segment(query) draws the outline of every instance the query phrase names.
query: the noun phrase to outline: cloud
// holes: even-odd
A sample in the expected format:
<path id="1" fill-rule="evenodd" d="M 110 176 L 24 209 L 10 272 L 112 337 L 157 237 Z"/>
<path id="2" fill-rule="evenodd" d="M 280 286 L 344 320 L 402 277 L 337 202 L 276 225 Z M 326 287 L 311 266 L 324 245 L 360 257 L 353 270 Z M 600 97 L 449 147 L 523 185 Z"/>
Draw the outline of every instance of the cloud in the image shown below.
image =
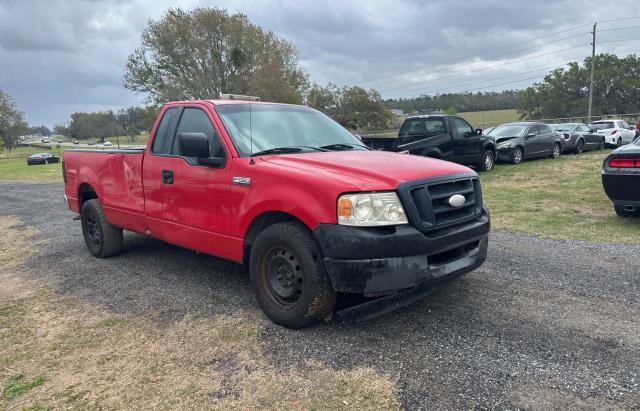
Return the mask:
<path id="1" fill-rule="evenodd" d="M 127 57 L 139 43 L 140 36 L 149 19 L 157 19 L 170 7 L 221 7 L 248 15 L 251 21 L 293 42 L 298 49 L 302 64 L 317 83 L 357 84 L 378 89 L 387 97 L 409 96 L 439 90 L 461 91 L 498 83 L 525 78 L 546 72 L 534 69 L 583 58 L 590 53 L 590 24 L 596 19 L 613 19 L 630 15 L 624 10 L 636 10 L 636 0 L 623 0 L 610 4 L 588 0 L 571 0 L 526 2 L 439 0 L 318 1 L 284 0 L 189 0 L 178 3 L 167 0 L 83 0 L 69 1 L 3 0 L 0 6 L 0 88 L 11 94 L 26 113 L 30 123 L 51 125 L 66 120 L 73 111 L 119 108 L 141 103 L 145 97 L 122 88 L 122 76 Z M 623 53 L 638 52 L 633 42 L 603 43 L 597 50 Z M 640 37 L 640 29 L 634 29 L 602 32 L 601 38 L 605 40 Z M 640 25 L 639 20 L 603 23 L 600 29 Z M 495 88 L 527 86 L 535 80 L 523 80 Z M 565 30 L 562 34 L 530 40 Z"/>

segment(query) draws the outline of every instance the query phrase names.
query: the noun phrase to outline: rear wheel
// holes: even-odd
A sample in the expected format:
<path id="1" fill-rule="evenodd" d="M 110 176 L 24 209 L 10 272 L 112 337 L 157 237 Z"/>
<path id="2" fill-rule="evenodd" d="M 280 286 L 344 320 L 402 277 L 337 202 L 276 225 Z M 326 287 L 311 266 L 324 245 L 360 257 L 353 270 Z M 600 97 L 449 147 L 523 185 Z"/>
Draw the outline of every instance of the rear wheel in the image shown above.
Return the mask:
<path id="1" fill-rule="evenodd" d="M 328 278 L 320 252 L 310 232 L 299 223 L 288 222 L 271 225 L 258 235 L 251 250 L 249 268 L 251 280 L 258 303 L 267 316 L 274 322 L 289 328 L 301 328 L 331 317 L 335 303 L 335 294 Z"/>
<path id="2" fill-rule="evenodd" d="M 584 141 L 580 139 L 581 140 L 578 140 L 577 144 L 574 150 L 574 153 L 580 155 L 578 154 L 582 154 L 584 149 Z"/>
<path id="3" fill-rule="evenodd" d="M 95 256 L 101 258 L 112 256 L 118 254 L 122 250 L 123 234 L 123 230 L 110 224 L 107 220 L 103 210 L 98 199 L 91 199 L 84 203 L 81 210 L 81 222 L 82 230 L 86 245 L 91 253 Z"/>
<path id="4" fill-rule="evenodd" d="M 495 162 L 495 156 L 492 150 L 486 150 L 483 155 L 482 160 L 478 167 L 480 171 L 490 171 L 493 169 Z"/>
<path id="5" fill-rule="evenodd" d="M 640 215 L 637 209 L 632 211 L 630 210 L 625 210 L 623 206 L 614 206 L 615 211 L 618 216 L 625 217 L 632 217 Z"/>
<path id="6" fill-rule="evenodd" d="M 552 158 L 554 158 L 554 159 L 560 156 L 561 151 L 561 147 L 560 144 L 556 143 L 554 143 L 552 154 Z"/>
<path id="7" fill-rule="evenodd" d="M 518 147 L 514 148 L 511 154 L 511 163 L 516 165 L 522 162 L 522 161 L 524 157 L 522 148 Z"/>

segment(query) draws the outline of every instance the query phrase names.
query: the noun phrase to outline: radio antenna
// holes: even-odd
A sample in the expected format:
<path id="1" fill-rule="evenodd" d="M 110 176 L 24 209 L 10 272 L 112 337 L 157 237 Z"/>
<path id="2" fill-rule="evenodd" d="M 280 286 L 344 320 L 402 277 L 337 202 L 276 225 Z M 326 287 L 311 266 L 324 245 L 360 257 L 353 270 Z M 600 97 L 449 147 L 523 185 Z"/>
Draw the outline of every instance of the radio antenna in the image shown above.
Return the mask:
<path id="1" fill-rule="evenodd" d="M 255 162 L 253 158 L 253 142 L 252 123 L 252 103 L 249 103 L 249 113 L 250 133 L 250 150 L 251 158 L 249 164 L 253 165 Z"/>

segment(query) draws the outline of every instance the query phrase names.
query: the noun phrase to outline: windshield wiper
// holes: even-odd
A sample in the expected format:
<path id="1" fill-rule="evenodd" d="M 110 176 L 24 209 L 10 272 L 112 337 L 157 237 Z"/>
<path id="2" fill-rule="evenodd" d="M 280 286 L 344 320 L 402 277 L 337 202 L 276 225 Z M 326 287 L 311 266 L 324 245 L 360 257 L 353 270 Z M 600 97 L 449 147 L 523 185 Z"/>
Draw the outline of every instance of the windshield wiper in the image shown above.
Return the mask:
<path id="1" fill-rule="evenodd" d="M 327 151 L 327 149 L 309 146 L 286 146 L 282 147 L 277 147 L 257 152 L 252 154 L 251 156 L 257 156 L 271 154 L 281 154 L 296 153 L 301 152 L 305 149 L 310 149 L 318 151 Z"/>
<path id="2" fill-rule="evenodd" d="M 325 145 L 320 147 L 321 149 L 330 150 L 349 150 L 354 148 L 354 146 L 362 147 L 363 148 L 368 149 L 370 148 L 366 146 L 361 144 L 353 144 L 337 143 L 335 144 Z"/>

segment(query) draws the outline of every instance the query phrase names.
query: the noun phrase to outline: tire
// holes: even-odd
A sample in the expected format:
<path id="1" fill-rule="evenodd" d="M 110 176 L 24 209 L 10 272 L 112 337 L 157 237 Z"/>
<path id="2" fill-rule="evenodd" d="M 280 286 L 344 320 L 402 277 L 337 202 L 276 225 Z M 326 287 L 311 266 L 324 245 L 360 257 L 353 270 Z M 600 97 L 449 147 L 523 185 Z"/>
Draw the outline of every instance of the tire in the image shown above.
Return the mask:
<path id="1" fill-rule="evenodd" d="M 638 210 L 634 211 L 629 211 L 625 210 L 622 206 L 614 206 L 615 211 L 618 216 L 628 218 L 628 217 L 632 217 L 639 216 L 640 214 Z"/>
<path id="2" fill-rule="evenodd" d="M 297 329 L 331 318 L 336 297 L 326 272 L 321 254 L 309 230 L 301 224 L 293 222 L 286 222 L 272 225 L 268 227 L 258 235 L 252 247 L 249 262 L 249 268 L 251 281 L 257 301 L 264 313 L 275 323 L 288 328 Z"/>
<path id="3" fill-rule="evenodd" d="M 491 171 L 493 168 L 495 164 L 495 156 L 492 150 L 486 150 L 483 155 L 482 160 L 478 165 L 478 169 L 481 171 Z"/>
<path id="4" fill-rule="evenodd" d="M 581 139 L 579 139 L 577 143 L 576 147 L 574 150 L 574 154 L 575 154 L 579 155 L 583 153 L 584 149 L 584 141 Z"/>
<path id="5" fill-rule="evenodd" d="M 515 148 L 514 148 L 511 154 L 511 157 L 510 162 L 515 165 L 520 164 L 524 158 L 524 154 L 522 148 L 518 147 L 517 147 Z"/>
<path id="6" fill-rule="evenodd" d="M 598 147 L 598 150 L 604 150 L 606 146 L 606 142 L 604 138 L 602 138 Z"/>
<path id="7" fill-rule="evenodd" d="M 561 148 L 560 144 L 556 143 L 554 143 L 553 150 L 551 156 L 554 159 L 559 157 L 561 152 Z"/>
<path id="8" fill-rule="evenodd" d="M 81 210 L 81 223 L 83 235 L 88 249 L 95 257 L 102 258 L 108 257 L 119 254 L 122 250 L 123 236 L 123 230 L 110 224 L 107 220 L 101 205 L 98 199 L 91 199 L 84 203 Z"/>
<path id="9" fill-rule="evenodd" d="M 622 146 L 622 139 L 620 138 L 618 138 L 616 145 L 617 149 L 618 148 Z"/>

